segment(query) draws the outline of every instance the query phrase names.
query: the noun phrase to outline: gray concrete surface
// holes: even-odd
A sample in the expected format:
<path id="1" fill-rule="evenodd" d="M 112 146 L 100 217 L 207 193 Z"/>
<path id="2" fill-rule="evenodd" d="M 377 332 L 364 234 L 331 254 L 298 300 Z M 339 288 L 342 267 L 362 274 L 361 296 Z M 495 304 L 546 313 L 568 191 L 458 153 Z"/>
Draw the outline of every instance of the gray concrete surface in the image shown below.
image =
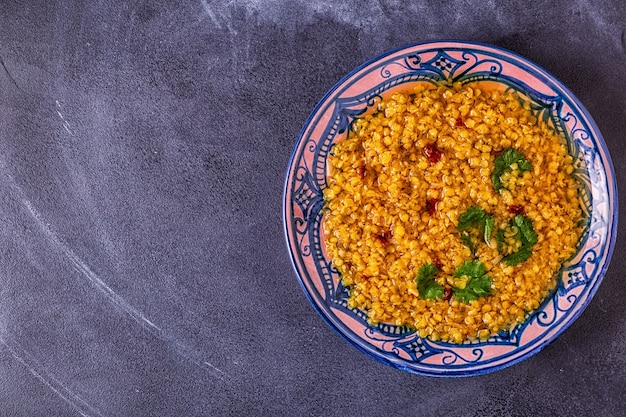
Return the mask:
<path id="1" fill-rule="evenodd" d="M 612 264 L 594 300 L 575 324 L 543 351 L 524 362 L 492 374 L 464 379 L 435 379 L 405 373 L 372 360 L 346 343 L 319 318 L 302 292 L 290 264 L 283 235 L 281 211 L 284 174 L 299 131 L 318 100 L 348 71 L 381 53 L 411 43 L 433 39 L 463 39 L 494 44 L 524 55 L 553 73 L 575 93 L 595 119 L 612 154 L 620 187 L 624 182 L 626 110 L 626 16 L 622 0 L 506 2 L 494 1 L 261 1 L 1 1 L 0 12 L 0 416 L 626 416 L 626 290 L 623 234 L 619 236 Z"/>

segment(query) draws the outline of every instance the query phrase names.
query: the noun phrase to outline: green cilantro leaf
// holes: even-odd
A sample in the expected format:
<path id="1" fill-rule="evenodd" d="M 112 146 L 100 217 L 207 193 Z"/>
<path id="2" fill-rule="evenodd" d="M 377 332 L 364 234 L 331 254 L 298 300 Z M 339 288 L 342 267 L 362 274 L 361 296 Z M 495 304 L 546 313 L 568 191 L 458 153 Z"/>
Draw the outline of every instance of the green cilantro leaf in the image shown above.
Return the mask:
<path id="1" fill-rule="evenodd" d="M 466 287 L 472 291 L 478 296 L 485 296 L 490 294 L 491 292 L 492 279 L 487 275 L 481 275 L 483 276 L 473 278 L 469 281 Z"/>
<path id="2" fill-rule="evenodd" d="M 473 291 L 466 287 L 467 288 L 461 289 L 457 288 L 453 288 L 453 292 L 457 300 L 464 303 L 468 303 L 471 301 L 477 300 L 479 298 L 478 297 Z"/>
<path id="3" fill-rule="evenodd" d="M 532 254 L 532 249 L 528 246 L 522 246 L 518 251 L 502 258 L 502 262 L 508 265 L 513 266 L 517 265 L 522 262 L 526 261 Z"/>
<path id="4" fill-rule="evenodd" d="M 514 266 L 529 259 L 532 254 L 532 247 L 538 242 L 538 236 L 533 227 L 532 221 L 527 217 L 523 215 L 517 215 L 509 222 L 510 226 L 514 226 L 518 228 L 519 232 L 515 236 L 521 244 L 521 246 L 519 250 L 502 258 L 502 262 L 508 265 Z M 505 248 L 504 243 L 504 233 L 499 230 L 495 238 L 502 239 L 502 243 L 498 240 L 498 251 L 503 252 Z"/>
<path id="5" fill-rule="evenodd" d="M 433 280 L 427 282 L 427 283 L 419 292 L 423 298 L 433 300 L 442 298 L 444 294 L 444 288 Z"/>
<path id="6" fill-rule="evenodd" d="M 436 275 L 438 271 L 438 268 L 434 265 L 429 263 L 425 263 L 422 267 L 419 268 L 418 273 L 416 280 L 422 281 L 433 280 Z"/>
<path id="7" fill-rule="evenodd" d="M 459 216 L 459 222 L 456 229 L 461 233 L 461 241 L 470 248 L 473 255 L 476 251 L 476 246 L 467 230 L 473 228 L 477 228 L 483 236 L 484 241 L 488 244 L 490 243 L 492 233 L 495 228 L 495 220 L 493 216 L 486 214 L 483 208 L 476 206 L 471 206 Z"/>
<path id="8" fill-rule="evenodd" d="M 415 280 L 420 298 L 433 300 L 444 297 L 444 288 L 434 280 L 434 278 L 438 272 L 438 268 L 430 263 L 427 263 L 419 268 L 417 278 L 416 276 Z"/>
<path id="9" fill-rule="evenodd" d="M 524 245 L 528 245 L 531 246 L 538 242 L 538 236 L 535 232 L 533 227 L 532 222 L 529 218 L 523 215 L 516 215 L 513 219 L 513 223 L 518 227 L 521 232 L 522 241 Z"/>
<path id="10" fill-rule="evenodd" d="M 492 216 L 485 216 L 484 220 L 483 231 L 484 239 L 487 244 L 489 244 L 491 240 L 491 236 L 495 227 L 495 218 Z"/>
<path id="11" fill-rule="evenodd" d="M 470 236 L 467 232 L 462 232 L 461 235 L 461 241 L 469 248 L 473 255 L 475 255 L 476 249 L 476 247 Z"/>
<path id="12" fill-rule="evenodd" d="M 518 168 L 523 171 L 529 170 L 531 166 L 529 162 L 525 159 L 524 154 L 518 151 L 513 148 L 506 148 L 502 153 L 498 158 L 499 158 L 509 167 L 515 163 L 518 163 Z"/>
<path id="13" fill-rule="evenodd" d="M 522 172 L 530 171 L 530 170 L 532 167 L 531 163 L 527 160 L 525 159 L 521 159 L 517 161 L 518 165 L 518 169 Z"/>
<path id="14" fill-rule="evenodd" d="M 504 251 L 505 239 L 504 230 L 502 229 L 498 229 L 497 233 L 496 231 L 496 236 L 497 248 L 499 252 L 503 252 Z"/>
<path id="15" fill-rule="evenodd" d="M 477 260 L 465 260 L 463 264 L 455 269 L 454 273 L 454 277 L 458 277 L 467 276 L 473 278 L 480 277 L 486 273 L 486 269 L 484 264 Z"/>
<path id="16" fill-rule="evenodd" d="M 473 226 L 479 225 L 486 215 L 485 210 L 478 206 L 470 206 L 465 212 L 460 215 L 459 219 L 459 223 L 456 228 L 461 232 L 466 230 Z"/>
<path id="17" fill-rule="evenodd" d="M 477 260 L 466 261 L 454 271 L 454 277 L 461 277 L 465 276 L 470 278 L 465 287 L 461 289 L 462 288 L 453 287 L 453 292 L 458 300 L 465 303 L 478 299 L 478 297 L 491 294 L 492 279 L 486 274 L 486 269 L 484 264 Z"/>
<path id="18" fill-rule="evenodd" d="M 517 162 L 519 172 L 529 171 L 532 167 L 530 162 L 524 158 L 524 154 L 512 148 L 506 148 L 494 161 L 494 170 L 492 174 L 492 180 L 495 190 L 498 191 L 506 188 L 502 182 L 501 177 L 504 172 L 511 169 L 511 166 Z"/>

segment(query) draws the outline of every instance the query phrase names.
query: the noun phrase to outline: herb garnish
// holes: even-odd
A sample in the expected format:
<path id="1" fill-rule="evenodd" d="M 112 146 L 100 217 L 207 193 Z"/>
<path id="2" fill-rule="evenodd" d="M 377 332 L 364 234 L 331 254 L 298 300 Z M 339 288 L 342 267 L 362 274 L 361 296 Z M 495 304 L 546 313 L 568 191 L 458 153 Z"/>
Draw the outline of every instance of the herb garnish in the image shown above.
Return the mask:
<path id="1" fill-rule="evenodd" d="M 469 230 L 474 228 L 478 230 L 483 240 L 489 245 L 491 245 L 491 237 L 496 229 L 495 218 L 487 213 L 480 206 L 471 206 L 465 212 L 460 215 L 457 229 L 461 234 L 460 239 L 471 251 L 475 256 L 477 243 L 472 237 Z M 515 231 L 514 237 L 519 243 L 518 250 L 504 257 L 501 261 L 509 265 L 514 266 L 528 259 L 532 253 L 531 247 L 537 243 L 538 236 L 534 230 L 532 222 L 529 218 L 520 214 L 518 214 L 509 221 L 508 228 Z M 503 229 L 498 229 L 495 235 L 498 251 L 503 254 L 506 250 L 505 239 L 505 233 Z"/>
<path id="2" fill-rule="evenodd" d="M 494 161 L 494 170 L 492 176 L 492 180 L 495 190 L 499 191 L 506 188 L 502 182 L 501 177 L 504 172 L 508 170 L 512 170 L 512 165 L 517 164 L 519 174 L 520 174 L 531 169 L 531 163 L 525 159 L 524 154 L 512 148 L 506 148 Z"/>
<path id="3" fill-rule="evenodd" d="M 518 231 L 514 236 L 521 244 L 521 246 L 517 251 L 502 258 L 502 262 L 508 265 L 514 266 L 527 260 L 532 254 L 531 248 L 538 242 L 538 236 L 533 227 L 532 222 L 528 217 L 518 214 L 509 223 L 510 228 L 516 227 Z M 501 228 L 496 235 L 496 239 L 498 243 L 498 250 L 502 253 L 505 249 L 504 238 L 504 232 Z"/>
<path id="4" fill-rule="evenodd" d="M 444 293 L 443 287 L 434 280 L 434 278 L 438 271 L 437 266 L 427 263 L 419 268 L 417 277 L 415 279 L 420 297 L 424 299 L 435 300 L 443 297 Z"/>
<path id="5" fill-rule="evenodd" d="M 532 255 L 532 251 L 530 247 L 526 246 L 522 246 L 517 252 L 513 253 L 502 258 L 502 262 L 506 264 L 511 266 L 515 266 L 522 262 L 526 261 Z"/>
<path id="6" fill-rule="evenodd" d="M 484 219 L 483 227 L 483 236 L 484 240 L 488 245 L 491 240 L 491 236 L 495 227 L 495 218 L 492 216 L 486 215 Z"/>
<path id="7" fill-rule="evenodd" d="M 461 240 L 465 245 L 469 247 L 472 253 L 475 253 L 476 245 L 472 240 L 468 229 L 477 228 L 480 232 L 484 241 L 488 244 L 490 244 L 492 234 L 495 228 L 495 220 L 493 216 L 487 214 L 484 209 L 478 206 L 470 206 L 465 212 L 460 215 L 457 229 L 461 234 Z"/>
<path id="8" fill-rule="evenodd" d="M 469 248 L 472 254 L 475 254 L 476 250 L 476 246 L 467 232 L 462 232 L 460 237 L 462 242 Z"/>
<path id="9" fill-rule="evenodd" d="M 498 252 L 503 253 L 505 250 L 505 240 L 504 229 L 498 229 L 498 230 L 495 237 L 496 239 Z"/>
<path id="10" fill-rule="evenodd" d="M 538 236 L 534 230 L 532 222 L 527 216 L 521 215 L 516 215 L 513 219 L 513 223 L 518 226 L 518 227 L 521 232 L 521 236 L 523 245 L 527 246 L 531 246 L 538 242 Z"/>
<path id="11" fill-rule="evenodd" d="M 491 293 L 492 279 L 487 275 L 485 266 L 482 262 L 475 260 L 466 261 L 454 271 L 454 277 L 460 278 L 464 277 L 469 278 L 464 288 L 453 287 L 453 291 L 456 298 L 460 301 L 466 303 L 477 299 L 481 296 L 486 296 Z"/>
<path id="12" fill-rule="evenodd" d="M 492 279 L 487 275 L 485 266 L 482 262 L 476 260 L 466 261 L 456 269 L 453 276 L 466 284 L 452 287 L 452 291 L 458 300 L 465 303 L 478 299 L 478 297 L 491 294 Z M 415 279 L 420 297 L 424 299 L 434 300 L 443 298 L 445 291 L 443 286 L 437 283 L 434 279 L 439 270 L 436 266 L 426 262 L 418 271 L 418 275 Z"/>

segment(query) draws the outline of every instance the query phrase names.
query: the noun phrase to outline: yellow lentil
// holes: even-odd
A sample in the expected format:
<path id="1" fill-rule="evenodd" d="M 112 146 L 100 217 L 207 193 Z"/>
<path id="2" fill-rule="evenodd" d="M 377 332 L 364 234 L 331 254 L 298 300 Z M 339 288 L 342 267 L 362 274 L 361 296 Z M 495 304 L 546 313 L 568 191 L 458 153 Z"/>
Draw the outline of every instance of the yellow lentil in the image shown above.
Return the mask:
<path id="1" fill-rule="evenodd" d="M 438 87 L 417 86 L 412 91 L 398 92 L 380 103 L 376 112 L 356 120 L 348 136 L 334 145 L 329 163 L 328 187 L 324 190 L 325 206 L 324 226 L 326 248 L 331 259 L 350 291 L 349 306 L 366 311 L 370 324 L 387 323 L 415 328 L 421 337 L 457 343 L 470 339 L 484 339 L 523 320 L 529 312 L 536 308 L 556 285 L 556 274 L 563 262 L 574 254 L 581 234 L 578 183 L 572 176 L 574 160 L 567 152 L 564 139 L 532 115 L 527 101 L 521 104 L 518 94 L 476 84 L 466 86 Z M 513 232 L 505 223 L 514 216 L 509 210 L 509 205 L 522 205 L 539 238 L 529 259 L 516 266 L 505 265 L 495 244 L 477 246 L 475 257 L 485 264 L 493 283 L 491 295 L 466 303 L 451 299 L 426 300 L 420 299 L 414 279 L 420 266 L 437 262 L 441 267 L 436 280 L 441 284 L 465 284 L 452 277 L 455 268 L 473 255 L 459 238 L 456 228 L 459 216 L 470 206 L 480 206 L 502 222 L 506 237 Z M 519 175 L 516 166 L 501 177 L 507 189 L 496 191 L 491 180 L 494 152 L 513 146 L 532 163 L 532 170 Z M 439 160 L 429 158 L 426 149 L 431 144 L 441 153 Z M 429 206 L 429 199 L 437 200 L 435 208 Z"/>

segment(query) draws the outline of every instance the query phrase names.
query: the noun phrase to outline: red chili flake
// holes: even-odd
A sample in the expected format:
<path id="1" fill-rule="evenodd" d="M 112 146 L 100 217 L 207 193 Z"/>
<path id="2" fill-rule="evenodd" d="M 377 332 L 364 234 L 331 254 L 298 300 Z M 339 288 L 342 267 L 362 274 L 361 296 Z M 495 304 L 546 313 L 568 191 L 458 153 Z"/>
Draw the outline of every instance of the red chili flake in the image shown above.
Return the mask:
<path id="1" fill-rule="evenodd" d="M 439 161 L 441 157 L 441 151 L 437 148 L 435 144 L 429 144 L 425 146 L 423 151 L 428 160 L 432 163 L 435 163 Z"/>
<path id="2" fill-rule="evenodd" d="M 455 121 L 455 126 L 458 127 L 466 127 L 466 125 L 464 121 L 461 117 L 457 117 Z"/>
<path id="3" fill-rule="evenodd" d="M 440 200 L 436 198 L 428 198 L 426 201 L 426 208 L 429 214 L 432 215 L 436 212 L 437 206 Z"/>
<path id="4" fill-rule="evenodd" d="M 494 157 L 497 157 L 501 155 L 504 151 L 504 149 L 493 149 L 492 152 L 491 152 Z"/>
<path id="5" fill-rule="evenodd" d="M 452 291 L 451 287 L 446 286 L 444 289 L 443 299 L 447 301 L 451 299 L 452 295 Z"/>
<path id="6" fill-rule="evenodd" d="M 438 257 L 436 257 L 433 259 L 433 263 L 435 267 L 440 270 L 441 268 L 442 270 L 443 265 L 441 261 Z"/>
<path id="7" fill-rule="evenodd" d="M 518 204 L 514 205 L 510 205 L 508 206 L 508 210 L 510 213 L 517 214 L 523 214 L 524 212 L 524 207 L 521 205 Z"/>
<path id="8" fill-rule="evenodd" d="M 356 168 L 356 171 L 360 178 L 363 179 L 366 177 L 367 172 L 365 167 L 364 166 L 360 166 Z"/>
<path id="9" fill-rule="evenodd" d="M 379 241 L 384 245 L 387 245 L 389 242 L 390 237 L 391 239 L 391 232 L 389 231 L 384 231 L 376 236 Z"/>

